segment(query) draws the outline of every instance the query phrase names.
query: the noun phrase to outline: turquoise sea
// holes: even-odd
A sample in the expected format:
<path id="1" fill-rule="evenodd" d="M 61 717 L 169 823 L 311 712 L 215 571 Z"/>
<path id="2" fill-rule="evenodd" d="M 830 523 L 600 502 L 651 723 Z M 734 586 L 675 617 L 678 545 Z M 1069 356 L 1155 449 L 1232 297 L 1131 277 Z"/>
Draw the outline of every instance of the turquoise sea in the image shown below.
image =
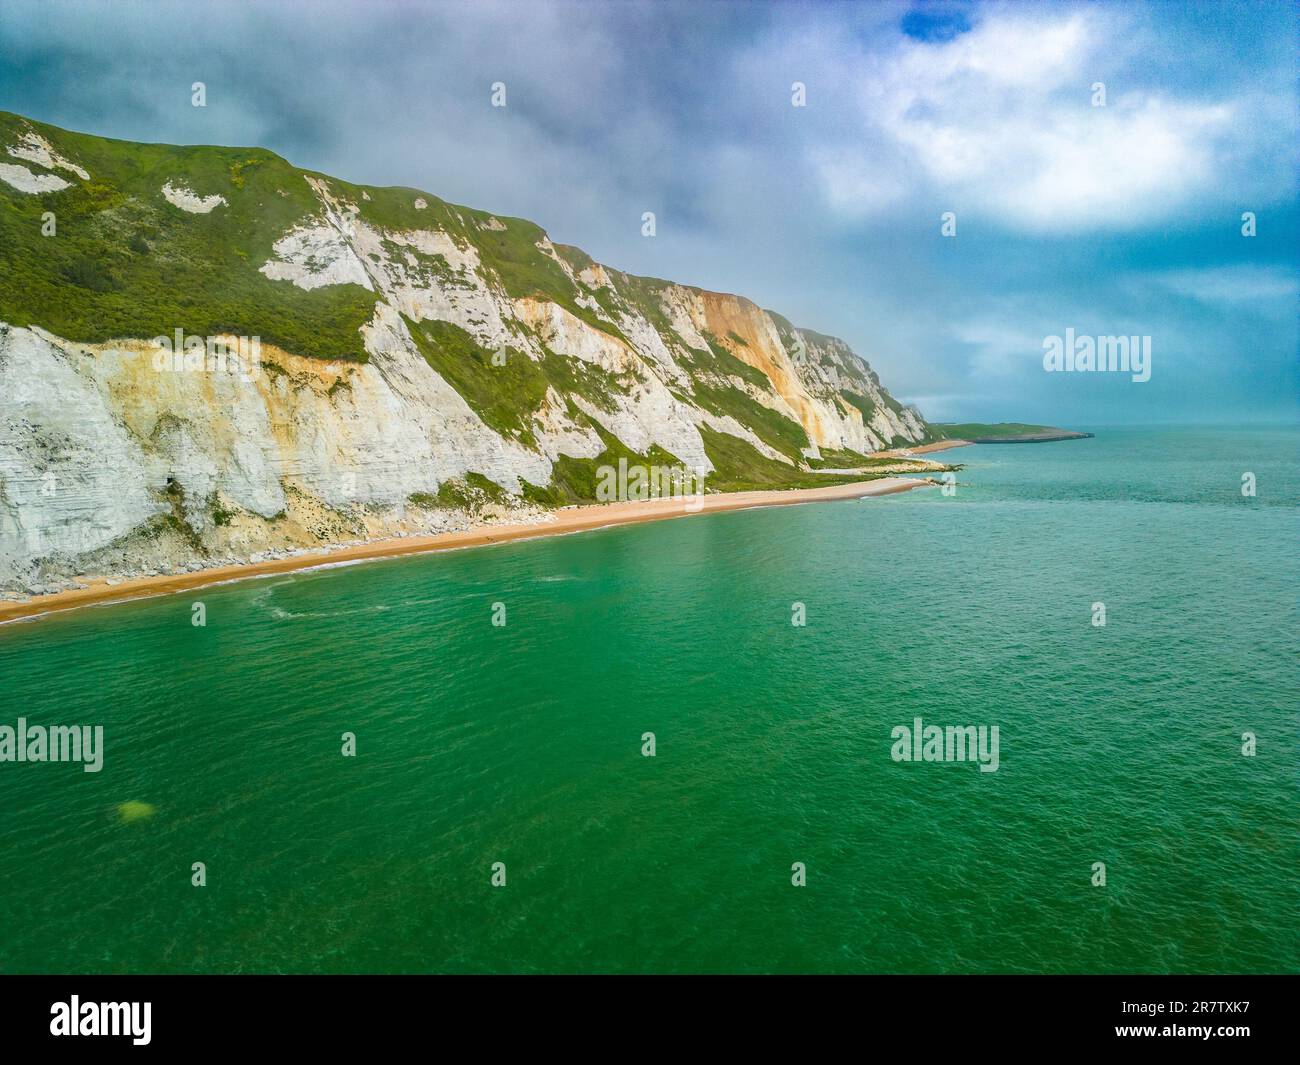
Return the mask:
<path id="1" fill-rule="evenodd" d="M 955 496 L 930 489 L 875 499 L 729 513 L 250 581 L 0 627 L 0 724 L 103 724 L 105 767 L 0 763 L 0 970 L 12 972 L 1300 972 L 1296 610 L 1300 435 L 1296 430 L 1101 429 L 1091 441 L 965 448 Z M 934 725 L 999 725 L 1000 765 L 893 762 L 891 730 L 919 718 Z M 341 757 L 342 733 L 356 733 L 356 758 Z M 193 601 L 205 602 L 207 627 L 191 626 Z M 191 886 L 193 862 L 206 863 L 207 886 Z M 1257 497 L 1240 492 L 1245 471 L 1257 475 Z M 794 862 L 805 863 L 807 886 L 791 885 Z M 655 733 L 656 756 L 642 757 L 643 733 Z M 804 603 L 807 625 L 792 626 L 792 603 Z M 506 626 L 491 625 L 494 602 L 505 603 Z M 506 865 L 506 886 L 492 886 L 494 862 Z M 1106 863 L 1106 886 L 1093 886 L 1094 862 Z M 1242 755 L 1244 732 L 1256 734 L 1255 756 Z"/>

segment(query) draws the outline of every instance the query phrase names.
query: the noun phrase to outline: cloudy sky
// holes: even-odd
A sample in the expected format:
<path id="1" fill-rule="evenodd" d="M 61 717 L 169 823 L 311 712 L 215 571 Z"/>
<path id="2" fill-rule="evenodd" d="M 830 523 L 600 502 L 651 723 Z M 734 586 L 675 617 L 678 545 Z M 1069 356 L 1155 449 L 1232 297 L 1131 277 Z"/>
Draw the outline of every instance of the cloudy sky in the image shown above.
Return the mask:
<path id="1" fill-rule="evenodd" d="M 0 6 L 0 107 L 68 128 L 135 140 L 267 146 L 297 164 L 364 183 L 414 185 L 453 201 L 537 221 L 553 236 L 622 269 L 743 294 L 805 326 L 844 337 L 877 368 L 888 387 L 936 420 L 1016 420 L 1084 427 L 1125 422 L 1294 420 L 1300 407 L 1297 313 L 1300 277 L 1300 205 L 1297 201 L 1297 11 L 1289 3 L 1193 4 L 585 3 L 60 3 L 5 0 Z M 1120 374 L 1044 373 L 1043 340 L 1071 328 L 1079 335 L 1151 335 L 1152 379 L 1141 385 Z M 191 82 L 206 82 L 208 107 L 190 106 Z M 491 107 L 491 83 L 505 82 L 507 107 Z M 641 236 L 642 212 L 656 212 L 657 235 Z M 1242 236 L 1244 211 L 1256 214 L 1257 236 Z M 956 237 L 941 235 L 943 213 L 956 214 Z M 806 85 L 806 107 L 792 106 L 793 83 Z"/>

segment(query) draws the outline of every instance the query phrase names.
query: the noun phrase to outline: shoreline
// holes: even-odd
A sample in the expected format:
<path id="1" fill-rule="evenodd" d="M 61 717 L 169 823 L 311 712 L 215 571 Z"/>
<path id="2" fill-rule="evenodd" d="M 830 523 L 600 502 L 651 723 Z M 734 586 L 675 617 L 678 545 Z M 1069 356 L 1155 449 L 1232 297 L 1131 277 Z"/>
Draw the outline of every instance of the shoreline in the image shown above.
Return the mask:
<path id="1" fill-rule="evenodd" d="M 911 448 L 895 449 L 874 453 L 877 456 L 904 457 L 921 455 L 939 452 L 966 446 L 970 446 L 975 442 L 962 439 L 945 439 Z"/>
<path id="2" fill-rule="evenodd" d="M 552 521 L 478 526 L 464 530 L 420 536 L 374 540 L 366 544 L 253 563 L 216 567 L 187 573 L 125 579 L 110 586 L 106 577 L 82 578 L 88 586 L 30 598 L 26 601 L 0 600 L 0 625 L 91 606 L 120 603 L 269 575 L 389 558 L 484 546 L 700 514 L 880 496 L 938 484 L 932 479 L 893 476 L 820 488 L 726 493 L 697 499 L 693 497 L 576 506 L 557 510 Z M 935 451 L 962 444 L 945 441 Z"/>

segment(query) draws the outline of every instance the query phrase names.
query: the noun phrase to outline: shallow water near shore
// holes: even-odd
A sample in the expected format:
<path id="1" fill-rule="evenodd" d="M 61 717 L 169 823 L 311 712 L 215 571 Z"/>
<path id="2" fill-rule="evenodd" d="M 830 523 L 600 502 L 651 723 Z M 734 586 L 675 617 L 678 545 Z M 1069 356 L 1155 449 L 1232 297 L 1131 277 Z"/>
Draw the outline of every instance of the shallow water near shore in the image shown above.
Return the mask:
<path id="1" fill-rule="evenodd" d="M 961 448 L 959 490 L 727 513 L 266 578 L 0 628 L 1 723 L 104 725 L 104 767 L 0 763 L 0 970 L 21 972 L 516 971 L 608 972 L 1298 971 L 1295 658 L 1300 433 L 1293 430 L 1101 429 L 1093 440 Z M 919 718 L 934 725 L 999 725 L 1000 767 L 891 761 L 891 730 Z M 341 758 L 342 733 L 356 733 L 357 758 Z M 807 887 L 791 886 L 791 863 L 806 863 Z M 191 887 L 192 863 L 206 863 L 207 887 Z M 1244 471 L 1257 475 L 1258 496 L 1241 497 Z M 190 625 L 193 601 L 206 604 L 207 626 Z M 655 733 L 656 757 L 641 757 L 643 732 Z M 1245 731 L 1259 737 L 1254 758 L 1240 753 Z M 791 626 L 792 603 L 805 604 L 807 626 Z M 1106 887 L 1092 886 L 1093 862 L 1106 863 Z M 506 864 L 506 886 L 492 887 L 492 863 Z M 1107 626 L 1093 627 L 1093 603 L 1106 603 Z"/>

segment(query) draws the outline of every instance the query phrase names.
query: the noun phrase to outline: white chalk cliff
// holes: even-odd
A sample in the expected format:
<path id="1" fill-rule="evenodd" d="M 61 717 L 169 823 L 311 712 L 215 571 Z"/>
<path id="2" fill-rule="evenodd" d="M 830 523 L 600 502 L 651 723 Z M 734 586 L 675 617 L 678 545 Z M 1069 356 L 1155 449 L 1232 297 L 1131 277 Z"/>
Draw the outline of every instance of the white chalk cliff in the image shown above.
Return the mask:
<path id="1" fill-rule="evenodd" d="M 793 326 L 741 297 L 625 275 L 551 241 L 531 224 L 450 205 L 415 190 L 361 188 L 299 170 L 265 152 L 167 174 L 167 149 L 99 140 L 0 114 L 0 153 L 23 163 L 0 164 L 0 199 L 14 203 L 0 277 L 0 598 L 63 587 L 77 576 L 167 572 L 356 540 L 449 528 L 498 515 L 542 514 L 558 463 L 598 459 L 615 442 L 636 455 L 666 453 L 687 466 L 739 482 L 718 464 L 738 446 L 764 469 L 811 475 L 823 452 L 865 454 L 922 440 L 927 428 L 915 410 L 897 404 L 844 342 Z M 202 265 L 202 293 L 168 294 L 167 277 L 230 233 L 233 219 L 248 235 Z M 217 340 L 240 358 L 173 353 L 175 332 Z M 439 493 L 477 478 L 500 489 L 471 507 L 465 493 Z M 319 319 L 331 324 L 320 349 L 293 329 Z M 130 149 L 140 181 L 118 178 L 110 160 Z M 46 211 L 59 219 L 59 235 L 42 238 L 38 231 Z M 241 295 L 201 305 L 230 278 Z M 455 358 L 474 358 L 477 376 L 461 376 Z M 500 395 L 489 391 L 500 366 Z"/>

